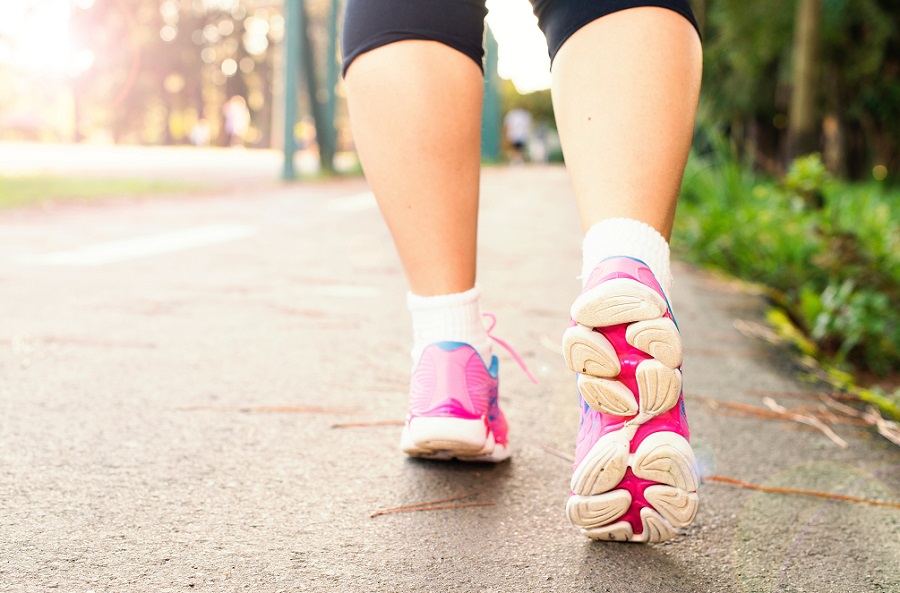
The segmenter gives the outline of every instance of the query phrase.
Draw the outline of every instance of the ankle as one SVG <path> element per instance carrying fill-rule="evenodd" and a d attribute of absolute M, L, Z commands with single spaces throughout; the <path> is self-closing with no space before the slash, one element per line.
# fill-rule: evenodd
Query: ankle
<path fill-rule="evenodd" d="M 486 365 L 490 365 L 491 353 L 491 341 L 485 327 L 480 306 L 480 290 L 478 286 L 464 292 L 426 297 L 408 293 L 407 302 L 412 317 L 413 333 L 413 346 L 411 352 L 413 365 L 417 364 L 422 352 L 429 344 L 448 341 L 466 343 L 473 347 L 483 359 Z"/>
<path fill-rule="evenodd" d="M 670 252 L 668 242 L 660 233 L 647 224 L 637 220 L 625 218 L 614 218 L 601 221 L 593 225 L 586 233 L 583 244 L 583 253 L 582 284 L 586 283 L 592 271 L 605 259 L 617 256 L 625 256 L 643 261 L 651 270 L 668 298 L 670 294 L 673 281 L 670 268 Z"/>

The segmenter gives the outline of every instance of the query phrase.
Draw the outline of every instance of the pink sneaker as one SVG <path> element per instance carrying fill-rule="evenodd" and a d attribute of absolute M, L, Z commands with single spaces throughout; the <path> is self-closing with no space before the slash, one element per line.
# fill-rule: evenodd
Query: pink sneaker
<path fill-rule="evenodd" d="M 679 332 L 664 294 L 650 269 L 641 261 L 626 257 L 616 257 L 605 260 L 593 271 L 581 295 L 574 301 L 571 310 L 572 321 L 562 340 L 567 365 L 577 373 L 582 413 L 570 496 L 566 509 L 569 520 L 591 539 L 638 542 L 666 541 L 692 522 L 698 510 L 698 472 L 690 444 L 681 386 L 682 347 Z"/>
<path fill-rule="evenodd" d="M 412 375 L 407 420 L 401 438 L 401 448 L 407 455 L 435 459 L 457 459 L 466 461 L 501 462 L 510 456 L 507 422 L 498 404 L 498 358 L 491 356 L 490 366 L 486 366 L 478 352 L 468 344 L 448 341 L 431 344 L 425 348 Z M 489 337 L 508 350 L 532 381 L 536 381 L 517 354 L 506 343 L 490 334 L 496 320 L 492 314 L 485 314 L 492 322 L 488 332 Z"/>
<path fill-rule="evenodd" d="M 412 456 L 436 459 L 452 459 L 500 462 L 509 456 L 507 423 L 498 405 L 498 361 L 496 356 L 492 356 L 490 367 L 486 367 L 478 352 L 467 344 L 456 342 L 441 342 L 427 346 L 412 375 L 410 391 L 409 410 L 401 441 L 403 451 Z"/>

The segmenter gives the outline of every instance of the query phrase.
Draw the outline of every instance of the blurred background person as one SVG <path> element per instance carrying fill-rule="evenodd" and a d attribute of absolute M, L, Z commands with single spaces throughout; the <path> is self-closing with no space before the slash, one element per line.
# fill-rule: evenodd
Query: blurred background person
<path fill-rule="evenodd" d="M 196 122 L 191 131 L 190 136 L 190 140 L 193 145 L 199 147 L 205 147 L 209 145 L 211 136 L 211 129 L 208 120 L 201 118 Z"/>
<path fill-rule="evenodd" d="M 506 134 L 506 138 L 510 147 L 510 161 L 514 164 L 522 164 L 525 160 L 526 151 L 532 131 L 532 116 L 527 110 L 520 108 L 509 110 L 504 119 L 504 126 Z"/>
<path fill-rule="evenodd" d="M 250 124 L 250 113 L 244 98 L 240 96 L 234 96 L 227 101 L 223 107 L 224 129 L 226 136 L 226 145 L 233 147 L 244 147 L 244 143 Z"/>

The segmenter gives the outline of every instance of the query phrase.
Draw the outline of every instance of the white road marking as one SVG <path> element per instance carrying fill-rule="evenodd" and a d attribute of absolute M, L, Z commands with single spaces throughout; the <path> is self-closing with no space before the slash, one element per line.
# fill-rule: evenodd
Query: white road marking
<path fill-rule="evenodd" d="M 355 212 L 374 208 L 377 206 L 373 192 L 365 192 L 363 193 L 331 199 L 328 204 L 328 210 L 340 212 Z"/>
<path fill-rule="evenodd" d="M 17 263 L 23 264 L 57 266 L 96 266 L 120 262 L 228 242 L 252 236 L 259 232 L 256 227 L 240 224 L 215 224 L 129 239 L 95 244 L 71 250 L 25 256 L 18 259 Z"/>

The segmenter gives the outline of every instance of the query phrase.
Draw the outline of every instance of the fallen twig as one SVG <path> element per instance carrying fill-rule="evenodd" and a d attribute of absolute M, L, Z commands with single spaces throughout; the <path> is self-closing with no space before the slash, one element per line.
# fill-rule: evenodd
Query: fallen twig
<path fill-rule="evenodd" d="M 376 512 L 370 515 L 370 518 L 388 514 L 412 512 L 427 511 L 444 510 L 471 507 L 484 506 L 493 506 L 497 504 L 494 502 L 471 502 L 469 503 L 464 503 L 429 507 L 403 508 L 388 509 Z"/>
<path fill-rule="evenodd" d="M 862 419 L 864 414 L 858 410 L 848 405 L 839 402 L 832 396 L 824 394 L 819 394 L 819 398 L 825 405 L 846 415 L 857 418 Z"/>
<path fill-rule="evenodd" d="M 869 406 L 866 412 L 862 412 L 850 406 L 841 403 L 826 395 L 822 395 L 820 398 L 825 405 L 846 415 L 856 418 L 868 426 L 875 427 L 878 432 L 884 437 L 896 445 L 900 445 L 900 426 L 897 422 L 883 418 L 877 409 L 873 406 Z"/>
<path fill-rule="evenodd" d="M 771 398 L 763 398 L 763 403 L 772 410 L 778 413 L 783 414 L 785 418 L 793 420 L 814 427 L 820 431 L 837 445 L 845 449 L 849 447 L 849 444 L 818 418 L 789 411 Z"/>
<path fill-rule="evenodd" d="M 763 359 L 772 357 L 776 354 L 766 351 L 760 351 L 748 349 L 732 349 L 710 348 L 692 348 L 689 353 L 694 356 L 701 355 L 708 357 L 730 357 L 739 356 L 742 358 L 750 358 Z"/>
<path fill-rule="evenodd" d="M 799 406 L 790 410 L 798 413 L 811 415 L 831 426 L 838 424 L 861 427 L 871 427 L 871 423 L 868 422 L 859 417 L 835 414 L 832 410 L 825 405 L 821 403 L 814 406 L 808 405 Z"/>
<path fill-rule="evenodd" d="M 402 426 L 406 423 L 401 420 L 386 420 L 382 421 L 359 422 L 339 423 L 331 424 L 331 429 L 340 428 L 367 427 L 380 426 Z"/>
<path fill-rule="evenodd" d="M 823 404 L 819 404 L 815 409 L 814 412 L 826 419 L 828 423 L 832 425 L 843 422 L 844 421 L 831 411 L 828 407 Z M 856 422 L 860 422 L 859 418 L 847 419 L 852 420 Z"/>
<path fill-rule="evenodd" d="M 745 392 L 750 395 L 786 398 L 819 399 L 824 396 L 834 400 L 855 401 L 859 401 L 858 398 L 846 393 L 838 392 L 839 393 L 826 394 L 821 391 L 793 391 L 773 390 L 749 389 Z"/>
<path fill-rule="evenodd" d="M 815 346 L 805 338 L 798 335 L 786 338 L 760 324 L 736 319 L 733 325 L 738 331 L 747 336 L 761 339 L 774 344 L 792 343 L 805 353 L 796 357 L 796 362 L 814 377 L 835 389 L 845 391 L 857 401 L 863 401 L 875 405 L 871 413 L 872 417 L 867 419 L 880 435 L 895 444 L 900 445 L 900 423 L 894 420 L 885 419 L 881 414 L 881 410 L 896 417 L 899 413 L 895 404 L 890 399 L 871 390 L 862 388 L 856 385 L 852 376 L 816 359 L 814 355 Z M 807 342 L 810 348 L 803 348 L 801 342 Z M 790 326 L 795 333 L 799 331 Z"/>
<path fill-rule="evenodd" d="M 900 509 L 900 502 L 883 501 L 823 492 L 789 488 L 769 487 L 749 483 L 729 477 L 719 476 L 704 476 L 703 480 L 713 482 L 723 483 L 737 486 L 748 489 L 771 493 L 786 494 L 810 496 L 834 500 L 863 503 L 878 506 L 883 506 Z"/>
<path fill-rule="evenodd" d="M 280 413 L 303 414 L 347 414 L 351 412 L 343 410 L 298 406 L 254 406 L 252 407 L 245 407 L 239 408 L 239 411 L 245 413 Z"/>
<path fill-rule="evenodd" d="M 733 323 L 733 327 L 742 334 L 748 337 L 752 337 L 761 339 L 771 344 L 777 345 L 784 344 L 785 340 L 768 328 L 758 323 L 745 321 L 745 320 L 736 319 Z"/>
<path fill-rule="evenodd" d="M 479 494 L 479 491 L 473 491 L 469 493 L 450 498 L 407 505 L 376 511 L 370 515 L 370 519 L 382 515 L 396 513 L 435 510 L 441 510 L 474 506 L 492 506 L 497 503 L 491 502 L 474 502 L 448 505 L 444 503 L 449 503 L 470 498 Z"/>
<path fill-rule="evenodd" d="M 426 506 L 442 504 L 470 498 L 480 493 L 481 492 L 476 490 L 465 494 L 450 498 L 411 504 L 409 505 L 403 505 L 399 507 L 393 507 L 399 509 L 414 508 Z"/>
<path fill-rule="evenodd" d="M 725 402 L 709 398 L 699 397 L 700 400 L 714 408 L 724 408 L 743 412 L 764 418 L 787 420 L 801 423 L 814 428 L 825 434 L 828 438 L 843 448 L 850 446 L 823 422 L 817 418 L 810 416 L 790 411 L 779 405 L 770 398 L 764 398 L 764 403 L 771 402 L 774 406 L 770 405 L 766 408 L 735 402 Z"/>
<path fill-rule="evenodd" d="M 868 411 L 865 417 L 871 420 L 880 434 L 895 444 L 900 446 L 900 425 L 896 422 L 887 420 L 883 418 L 874 406 L 869 406 Z"/>
<path fill-rule="evenodd" d="M 241 407 L 193 406 L 176 408 L 180 411 L 219 411 L 249 413 L 278 413 L 301 414 L 330 414 L 341 415 L 353 413 L 351 411 L 334 409 L 312 407 L 296 406 L 263 406 Z"/>
<path fill-rule="evenodd" d="M 713 398 L 698 396 L 694 397 L 714 409 L 723 408 L 746 413 L 764 418 L 779 419 L 785 419 L 783 414 L 774 411 L 769 409 L 738 402 L 721 401 Z"/>
<path fill-rule="evenodd" d="M 540 444 L 538 446 L 545 451 L 555 456 L 567 461 L 574 463 L 575 459 L 574 456 L 546 445 Z"/>

